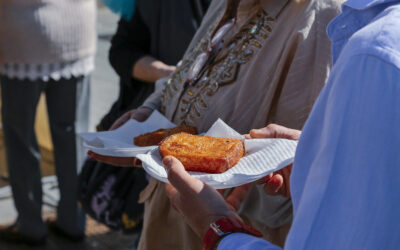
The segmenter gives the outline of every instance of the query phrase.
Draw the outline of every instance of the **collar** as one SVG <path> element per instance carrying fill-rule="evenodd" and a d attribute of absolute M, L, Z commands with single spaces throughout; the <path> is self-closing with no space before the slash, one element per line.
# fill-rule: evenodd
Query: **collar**
<path fill-rule="evenodd" d="M 397 0 L 349 0 L 342 4 L 342 13 L 330 22 L 327 28 L 327 32 L 329 37 L 331 41 L 337 41 L 349 37 L 362 27 L 368 23 L 380 13 L 383 8 L 392 2 L 399 1 Z"/>
<path fill-rule="evenodd" d="M 397 0 L 348 0 L 342 5 L 354 9 L 359 10 L 363 10 L 374 7 L 381 4 L 384 4 L 396 1 L 399 1 Z"/>

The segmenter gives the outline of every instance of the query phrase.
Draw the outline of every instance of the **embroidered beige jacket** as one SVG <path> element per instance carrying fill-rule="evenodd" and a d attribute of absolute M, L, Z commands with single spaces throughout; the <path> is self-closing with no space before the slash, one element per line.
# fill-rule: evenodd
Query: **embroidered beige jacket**
<path fill-rule="evenodd" d="M 200 132 L 207 131 L 219 117 L 240 133 L 248 133 L 250 129 L 263 127 L 270 123 L 276 123 L 292 128 L 301 129 L 307 118 L 314 102 L 327 79 L 331 67 L 330 44 L 325 30 L 329 21 L 339 13 L 341 0 L 306 0 L 302 1 L 284 0 L 242 0 L 238 7 L 237 22 L 224 39 L 224 46 L 214 62 L 208 69 L 195 86 L 184 86 L 187 71 L 198 54 L 206 49 L 209 41 L 225 12 L 227 1 L 221 0 L 214 0 L 197 33 L 177 69 L 171 76 L 164 89 L 156 92 L 145 101 L 144 106 L 160 109 L 167 117 L 177 124 L 188 124 L 196 126 Z M 148 187 L 142 192 L 141 199 L 145 204 L 145 220 L 140 249 L 201 249 L 201 242 L 185 224 L 183 220 L 170 206 L 164 192 L 164 185 L 152 179 Z M 291 222 L 291 203 L 289 199 L 266 196 L 258 187 L 253 187 L 240 212 L 242 216 L 252 224 L 263 230 L 269 240 L 282 245 L 286 232 L 279 234 L 279 228 Z"/>

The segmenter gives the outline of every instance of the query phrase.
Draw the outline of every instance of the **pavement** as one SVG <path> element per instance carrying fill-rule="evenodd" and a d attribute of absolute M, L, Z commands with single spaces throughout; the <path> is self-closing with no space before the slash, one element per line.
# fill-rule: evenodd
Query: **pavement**
<path fill-rule="evenodd" d="M 97 25 L 98 39 L 96 59 L 96 68 L 92 75 L 91 98 L 90 131 L 94 131 L 97 124 L 100 120 L 108 111 L 112 103 L 117 99 L 119 88 L 118 81 L 118 77 L 109 64 L 108 59 L 108 52 L 110 45 L 110 39 L 116 29 L 118 17 L 105 8 L 99 8 L 98 13 Z M 133 250 L 138 235 L 124 235 L 118 232 L 112 232 L 106 227 L 98 223 L 92 219 L 88 218 L 87 222 L 86 237 L 85 241 L 81 243 L 70 243 L 54 235 L 50 234 L 47 241 L 46 247 L 30 247 L 22 245 L 11 245 L 0 242 L 0 250 L 23 250 L 27 249 L 60 250 L 112 250 Z M 52 176 L 42 178 L 44 195 L 43 198 L 43 215 L 44 219 L 54 217 L 59 196 L 56 177 Z M 10 188 L 7 184 L 7 179 L 2 178 L 0 182 L 0 225 L 12 223 L 16 220 L 17 214 L 13 205 L 12 196 Z"/>

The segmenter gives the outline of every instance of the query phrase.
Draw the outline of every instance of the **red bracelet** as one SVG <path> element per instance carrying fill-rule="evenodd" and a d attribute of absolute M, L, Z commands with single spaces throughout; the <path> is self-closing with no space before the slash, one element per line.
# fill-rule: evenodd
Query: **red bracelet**
<path fill-rule="evenodd" d="M 218 241 L 223 237 L 232 233 L 238 232 L 245 233 L 253 235 L 257 237 L 262 237 L 262 233 L 238 219 L 230 217 L 225 217 L 227 218 L 222 218 L 210 224 L 210 228 L 207 231 L 204 237 L 203 242 L 203 250 L 212 250 Z"/>

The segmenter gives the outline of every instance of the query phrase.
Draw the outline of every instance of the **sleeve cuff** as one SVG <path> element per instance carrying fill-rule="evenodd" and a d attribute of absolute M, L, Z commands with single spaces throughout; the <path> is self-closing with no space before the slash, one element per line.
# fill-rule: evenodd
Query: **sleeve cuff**
<path fill-rule="evenodd" d="M 254 236 L 248 234 L 242 233 L 233 233 L 223 238 L 218 245 L 217 250 L 251 250 L 255 249 L 264 250 L 282 250 L 280 247 L 276 246 L 261 238 L 258 238 Z"/>

